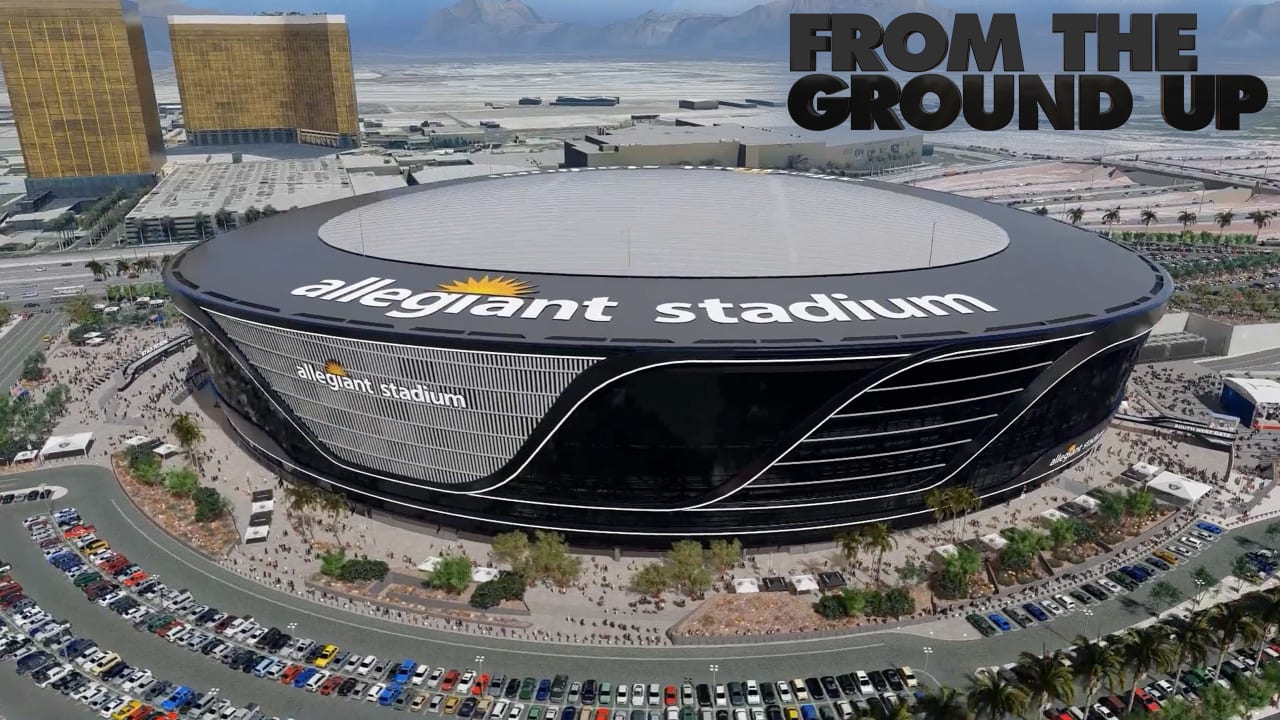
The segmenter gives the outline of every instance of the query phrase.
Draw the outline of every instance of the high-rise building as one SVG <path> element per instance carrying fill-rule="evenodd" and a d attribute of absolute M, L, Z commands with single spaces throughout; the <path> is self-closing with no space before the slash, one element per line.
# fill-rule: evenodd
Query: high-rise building
<path fill-rule="evenodd" d="M 307 15 L 199 16 L 170 16 L 168 20 L 173 58 L 183 109 L 184 124 L 189 142 L 196 145 L 278 142 L 297 142 L 343 148 L 358 146 L 359 135 L 348 29 L 343 15 Z"/>
<path fill-rule="evenodd" d="M 0 0 L 0 61 L 28 173 L 27 190 L 32 195 L 50 191 L 57 195 L 89 197 L 106 192 L 115 187 L 135 187 L 150 183 L 164 163 L 164 145 L 140 17 L 135 3 L 118 0 Z"/>

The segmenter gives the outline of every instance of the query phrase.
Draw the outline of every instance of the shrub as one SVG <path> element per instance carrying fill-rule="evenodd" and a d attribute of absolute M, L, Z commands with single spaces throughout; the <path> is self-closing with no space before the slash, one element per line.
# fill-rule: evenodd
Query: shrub
<path fill-rule="evenodd" d="M 198 476 L 190 468 L 174 468 L 164 472 L 163 476 L 166 489 L 172 494 L 179 496 L 191 496 L 199 486 Z"/>
<path fill-rule="evenodd" d="M 198 487 L 191 496 L 195 507 L 195 521 L 200 522 L 209 522 L 223 515 L 227 510 L 229 503 L 215 489 L 207 487 Z"/>
<path fill-rule="evenodd" d="M 339 550 L 336 552 L 324 553 L 320 555 L 321 565 L 321 573 L 326 576 L 335 578 L 339 576 L 343 567 L 346 563 L 347 559 L 343 550 Z"/>
<path fill-rule="evenodd" d="M 24 360 L 21 376 L 23 380 L 33 381 L 41 379 L 44 373 L 44 364 L 46 359 L 44 353 L 39 351 L 35 351 Z"/>
<path fill-rule="evenodd" d="M 517 573 L 509 572 L 502 572 L 497 579 L 481 583 L 477 586 L 470 599 L 470 604 L 474 607 L 481 609 L 487 609 L 498 605 L 505 600 L 522 600 L 526 586 L 526 582 L 523 576 Z"/>
<path fill-rule="evenodd" d="M 379 581 L 383 580 L 389 572 L 389 567 L 387 563 L 379 560 L 357 559 L 350 559 L 344 563 L 338 573 L 338 579 L 346 582 Z"/>
<path fill-rule="evenodd" d="M 442 556 L 434 569 L 429 572 L 423 582 L 424 586 L 446 590 L 451 593 L 460 593 L 472 582 L 471 561 L 466 555 Z"/>

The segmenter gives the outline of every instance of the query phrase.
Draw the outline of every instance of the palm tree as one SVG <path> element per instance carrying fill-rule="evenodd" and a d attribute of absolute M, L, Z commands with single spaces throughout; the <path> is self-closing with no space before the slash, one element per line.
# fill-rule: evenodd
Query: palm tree
<path fill-rule="evenodd" d="M 107 269 L 103 264 L 95 260 L 91 260 L 84 264 L 85 268 L 89 269 L 96 280 L 104 278 L 107 272 Z"/>
<path fill-rule="evenodd" d="M 246 224 L 252 223 L 258 221 L 262 216 L 262 211 L 255 206 L 251 206 L 244 211 L 243 216 Z"/>
<path fill-rule="evenodd" d="M 1280 626 L 1280 593 L 1273 589 L 1251 592 L 1243 597 L 1242 601 L 1249 606 L 1256 622 L 1260 625 L 1262 638 L 1271 638 Z M 1255 664 L 1261 668 L 1262 662 L 1262 651 L 1264 644 L 1260 643 L 1255 659 Z"/>
<path fill-rule="evenodd" d="M 959 519 L 966 517 L 968 513 L 978 511 L 981 507 L 981 498 L 971 487 L 953 487 L 950 492 L 951 505 L 953 514 Z M 960 527 L 956 527 L 955 535 L 958 540 Z"/>
<path fill-rule="evenodd" d="M 1117 645 L 1096 643 L 1081 635 L 1077 635 L 1074 642 L 1076 652 L 1072 667 L 1075 677 L 1085 691 L 1084 707 L 1090 707 L 1094 696 L 1103 684 L 1114 685 L 1122 681 L 1121 675 L 1123 666 L 1123 659 Z"/>
<path fill-rule="evenodd" d="M 912 707 L 900 698 L 896 698 L 890 701 L 892 704 L 892 710 L 885 716 L 885 720 L 914 720 Z"/>
<path fill-rule="evenodd" d="M 1110 226 L 1120 222 L 1120 207 L 1115 207 L 1103 213 L 1101 220 L 1103 224 Z"/>
<path fill-rule="evenodd" d="M 261 213 L 262 217 L 270 217 L 280 213 L 272 204 L 268 204 L 263 207 Z"/>
<path fill-rule="evenodd" d="M 1148 208 L 1141 211 L 1140 216 L 1140 220 L 1144 226 L 1148 229 L 1150 225 L 1158 220 L 1156 213 L 1152 210 Z"/>
<path fill-rule="evenodd" d="M 130 263 L 126 260 L 121 258 L 115 261 L 115 272 L 116 276 L 124 275 L 130 271 Z"/>
<path fill-rule="evenodd" d="M 202 428 L 191 414 L 183 413 L 176 416 L 171 423 L 170 431 L 188 456 L 194 459 L 197 470 L 200 470 L 200 456 L 195 451 L 197 447 L 205 438 Z"/>
<path fill-rule="evenodd" d="M 883 557 L 884 553 L 895 548 L 897 544 L 890 527 L 881 521 L 867 526 L 864 533 L 864 548 L 876 555 L 875 578 L 874 582 L 876 587 L 880 587 L 880 576 Z"/>
<path fill-rule="evenodd" d="M 228 209 L 224 208 L 219 208 L 214 214 L 214 220 L 215 224 L 219 230 L 225 232 L 232 228 L 234 224 L 234 217 Z"/>
<path fill-rule="evenodd" d="M 1030 704 L 1042 713 L 1051 704 L 1059 702 L 1069 704 L 1073 702 L 1075 689 L 1071 667 L 1062 662 L 1061 651 L 1039 656 L 1029 652 L 1022 652 L 1014 672 L 1021 681 L 1021 685 L 1030 696 Z"/>
<path fill-rule="evenodd" d="M 967 694 L 969 707 L 977 718 L 981 718 L 985 714 L 988 720 L 1002 720 L 1009 716 L 1022 716 L 1028 706 L 1028 695 L 1019 685 L 1006 681 L 999 673 L 984 671 L 970 677 L 970 688 Z"/>
<path fill-rule="evenodd" d="M 851 569 L 855 567 L 857 558 L 863 547 L 863 530 L 860 526 L 841 531 L 836 535 L 835 539 L 839 546 L 841 553 Z"/>
<path fill-rule="evenodd" d="M 349 506 L 346 497 L 340 493 L 331 491 L 321 491 L 318 495 L 315 505 L 321 511 L 330 516 L 332 525 L 337 536 L 337 524 L 342 515 L 349 510 Z"/>
<path fill-rule="evenodd" d="M 1257 230 L 1255 234 L 1255 242 L 1257 242 L 1261 231 L 1271 223 L 1271 213 L 1259 210 L 1255 210 L 1245 217 L 1250 220 L 1256 226 Z"/>
<path fill-rule="evenodd" d="M 934 690 L 926 690 L 917 702 L 917 709 L 922 715 L 922 720 L 972 720 L 973 716 L 966 703 L 964 695 L 954 688 L 944 686 Z"/>
<path fill-rule="evenodd" d="M 1220 676 L 1220 670 L 1225 658 L 1226 652 L 1239 640 L 1251 645 L 1261 634 L 1261 629 L 1248 608 L 1240 603 L 1226 603 L 1215 606 L 1209 611 L 1209 623 L 1215 634 L 1215 645 L 1220 654 L 1215 667 L 1215 677 Z"/>
<path fill-rule="evenodd" d="M 310 537 L 311 519 L 311 511 L 315 509 L 320 502 L 320 491 L 314 486 L 298 483 L 286 483 L 283 492 L 285 499 L 287 511 L 292 515 L 297 515 L 303 533 Z"/>
<path fill-rule="evenodd" d="M 951 493 L 949 489 L 945 488 L 935 488 L 927 493 L 924 498 L 926 506 L 932 510 L 935 521 L 940 525 L 952 511 Z"/>
<path fill-rule="evenodd" d="M 211 221 L 209 216 L 203 212 L 197 212 L 193 217 L 194 231 L 198 239 L 202 240 L 206 239 L 211 228 Z"/>
<path fill-rule="evenodd" d="M 1168 625 L 1172 638 L 1172 643 L 1175 650 L 1175 659 L 1176 665 L 1174 677 L 1174 686 L 1178 688 L 1183 668 L 1188 662 L 1200 665 L 1206 662 L 1209 649 L 1215 646 L 1216 635 L 1207 612 L 1197 612 L 1185 619 L 1171 621 Z"/>
<path fill-rule="evenodd" d="M 174 232 L 176 228 L 176 221 L 170 216 L 166 215 L 161 218 L 159 222 L 161 230 L 164 232 L 167 242 L 172 244 Z"/>
<path fill-rule="evenodd" d="M 1214 218 L 1214 222 L 1220 229 L 1220 237 L 1221 237 L 1226 228 L 1232 224 L 1234 220 L 1234 212 L 1230 210 L 1223 210 L 1216 214 Z"/>
<path fill-rule="evenodd" d="M 1132 674 L 1133 680 L 1129 701 L 1126 712 L 1132 714 L 1135 695 L 1140 683 L 1152 669 L 1168 666 L 1173 658 L 1173 649 L 1167 629 L 1157 626 L 1131 630 L 1123 637 L 1122 650 L 1127 667 Z"/>
<path fill-rule="evenodd" d="M 1042 216 L 1046 216 L 1050 213 L 1046 206 L 1038 206 L 1033 210 L 1034 214 Z"/>
<path fill-rule="evenodd" d="M 1067 216 L 1071 224 L 1079 224 L 1083 219 L 1085 212 L 1082 207 L 1078 206 L 1067 211 Z"/>
<path fill-rule="evenodd" d="M 1198 218 L 1197 214 L 1189 210 L 1184 210 L 1178 214 L 1178 222 L 1182 225 L 1184 233 L 1188 232 L 1189 228 L 1197 222 Z"/>

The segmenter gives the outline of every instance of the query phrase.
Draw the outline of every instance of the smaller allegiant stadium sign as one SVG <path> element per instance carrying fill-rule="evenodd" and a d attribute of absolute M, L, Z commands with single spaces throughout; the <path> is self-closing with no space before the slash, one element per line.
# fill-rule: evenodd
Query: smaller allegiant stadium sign
<path fill-rule="evenodd" d="M 1069 461 L 1077 458 L 1097 444 L 1103 435 L 1103 432 L 1099 432 L 1089 438 L 1081 442 L 1071 444 L 1050 461 L 1050 467 L 1055 467 Z"/>
<path fill-rule="evenodd" d="M 291 295 L 341 303 L 357 302 L 366 307 L 385 309 L 385 316 L 411 320 L 437 314 L 532 319 L 547 317 L 561 322 L 578 318 L 592 322 L 610 322 L 613 318 L 611 311 L 621 304 L 605 295 L 582 300 L 526 297 L 535 293 L 535 286 L 515 278 L 487 276 L 439 284 L 436 290 L 422 291 L 395 286 L 397 280 L 370 276 L 355 282 L 331 279 L 293 289 Z M 970 295 L 955 293 L 880 299 L 853 299 L 846 293 L 812 293 L 797 302 L 727 302 L 717 297 L 694 301 L 657 303 L 652 323 L 683 324 L 701 319 L 720 324 L 763 324 L 805 322 L 819 323 L 938 317 L 955 314 L 994 313 L 998 308 Z"/>
<path fill-rule="evenodd" d="M 353 378 L 341 364 L 334 360 L 329 360 L 321 367 L 305 364 L 297 366 L 297 376 L 303 379 L 325 385 L 336 391 L 342 390 L 351 391 L 400 400 L 446 407 L 467 408 L 466 398 L 458 394 L 432 390 L 420 384 L 412 386 L 403 386 L 391 383 L 376 384 L 368 378 Z"/>

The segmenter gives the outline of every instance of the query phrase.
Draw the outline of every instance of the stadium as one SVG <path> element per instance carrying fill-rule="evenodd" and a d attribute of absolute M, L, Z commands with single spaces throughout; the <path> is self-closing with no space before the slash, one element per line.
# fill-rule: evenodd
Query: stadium
<path fill-rule="evenodd" d="M 660 548 L 679 538 L 737 537 L 750 546 L 771 547 L 827 540 L 843 526 L 882 521 L 901 527 L 933 521 L 924 496 L 935 487 L 968 486 L 990 505 L 1035 487 L 1088 455 L 1118 405 L 1138 352 L 1173 290 L 1169 276 L 1145 258 L 1093 233 L 1034 214 L 914 187 L 785 171 L 631 167 L 516 172 L 452 180 L 296 209 L 217 237 L 179 254 L 165 271 L 165 281 L 189 324 L 229 425 L 252 451 L 291 476 L 345 493 L 357 503 L 453 530 L 486 534 L 517 528 L 557 530 L 583 545 Z"/>

